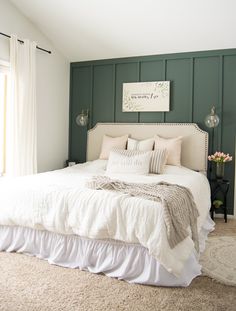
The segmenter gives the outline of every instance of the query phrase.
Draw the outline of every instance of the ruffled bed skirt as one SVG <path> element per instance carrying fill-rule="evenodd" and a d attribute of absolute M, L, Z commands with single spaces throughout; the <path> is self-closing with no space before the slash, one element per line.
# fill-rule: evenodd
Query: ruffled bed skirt
<path fill-rule="evenodd" d="M 201 274 L 201 268 L 195 255 L 193 253 L 186 263 L 180 277 L 176 277 L 170 273 L 151 256 L 149 254 L 147 249 L 138 244 L 127 244 L 111 240 L 94 240 L 74 235 L 62 235 L 50 232 L 15 226 L 0 226 L 0 251 L 26 253 L 48 261 L 49 263 L 70 268 L 77 268 L 95 273 L 103 273 L 110 277 L 114 277 L 125 280 L 132 283 L 137 283 L 162 286 L 187 286 L 191 283 L 192 279 Z M 201 232 L 201 249 L 203 249 L 207 235 L 212 229 L 212 224 L 207 222 Z"/>

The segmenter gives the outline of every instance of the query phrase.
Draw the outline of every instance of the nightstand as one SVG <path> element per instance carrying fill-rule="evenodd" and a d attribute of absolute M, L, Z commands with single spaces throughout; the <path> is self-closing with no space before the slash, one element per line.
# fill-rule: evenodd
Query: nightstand
<path fill-rule="evenodd" d="M 227 221 L 227 195 L 229 190 L 230 184 L 229 180 L 221 179 L 212 179 L 208 182 L 210 182 L 211 190 L 211 207 L 210 211 L 211 213 L 211 217 L 214 221 L 214 213 L 217 208 L 213 205 L 213 202 L 217 200 L 221 201 L 224 204 L 220 205 L 220 208 L 222 208 L 224 212 L 224 219 L 226 223 Z"/>

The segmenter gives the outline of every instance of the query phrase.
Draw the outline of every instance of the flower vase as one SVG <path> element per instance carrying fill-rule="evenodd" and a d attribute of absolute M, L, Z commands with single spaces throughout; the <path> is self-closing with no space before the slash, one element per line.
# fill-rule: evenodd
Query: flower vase
<path fill-rule="evenodd" d="M 224 163 L 220 162 L 217 162 L 216 165 L 216 178 L 219 179 L 223 179 L 224 175 Z"/>

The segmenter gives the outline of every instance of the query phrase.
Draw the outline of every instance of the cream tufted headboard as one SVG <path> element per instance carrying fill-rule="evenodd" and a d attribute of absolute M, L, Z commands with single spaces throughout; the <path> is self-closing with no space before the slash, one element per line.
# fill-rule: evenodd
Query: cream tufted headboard
<path fill-rule="evenodd" d="M 163 137 L 169 138 L 173 137 L 182 136 L 183 138 L 181 154 L 181 161 L 182 165 L 193 170 L 206 172 L 207 168 L 208 142 L 208 133 L 200 129 L 197 124 L 193 123 L 142 123 L 97 123 L 96 126 L 88 131 L 87 150 L 87 161 L 98 159 L 100 152 L 103 136 L 104 134 L 115 137 L 127 134 L 131 137 L 139 140 L 150 138 L 157 134 Z"/>

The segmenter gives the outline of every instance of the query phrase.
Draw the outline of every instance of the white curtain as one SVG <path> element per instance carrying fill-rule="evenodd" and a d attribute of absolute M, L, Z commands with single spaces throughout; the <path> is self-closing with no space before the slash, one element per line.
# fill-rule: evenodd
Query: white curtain
<path fill-rule="evenodd" d="M 6 141 L 6 114 L 7 102 L 9 91 L 8 93 L 9 75 L 9 64 L 5 62 L 0 60 L 0 176 L 4 175 L 5 171 L 5 163 L 6 147 L 5 149 Z"/>
<path fill-rule="evenodd" d="M 16 35 L 11 35 L 10 44 L 10 57 L 11 77 L 10 100 L 7 109 L 6 134 L 7 132 L 6 147 L 6 175 L 17 176 L 32 174 L 37 173 L 37 139 L 36 106 L 36 69 L 36 43 L 25 39 L 23 44 L 18 43 Z"/>

